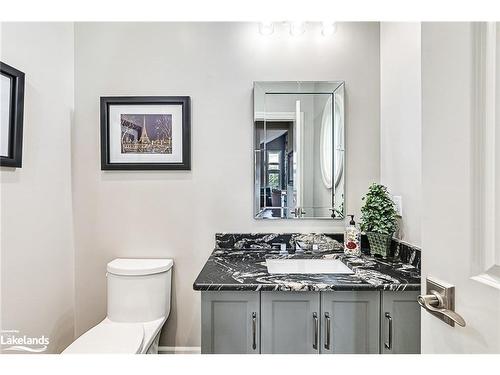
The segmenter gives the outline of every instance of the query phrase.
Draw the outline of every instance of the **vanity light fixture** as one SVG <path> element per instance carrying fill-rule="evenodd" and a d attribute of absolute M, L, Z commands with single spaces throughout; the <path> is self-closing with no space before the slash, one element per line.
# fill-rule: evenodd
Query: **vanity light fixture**
<path fill-rule="evenodd" d="M 294 36 L 298 36 L 303 34 L 305 31 L 305 22 L 299 21 L 293 21 L 289 23 L 290 31 L 290 35 Z"/>
<path fill-rule="evenodd" d="M 259 30 L 260 34 L 265 35 L 270 35 L 274 33 L 274 23 L 272 22 L 260 22 L 259 25 Z"/>
<path fill-rule="evenodd" d="M 288 26 L 290 35 L 294 37 L 299 36 L 305 33 L 306 29 L 306 22 L 302 21 L 287 21 L 283 22 L 284 27 Z M 321 22 L 321 34 L 324 36 L 332 36 L 336 32 L 337 28 L 336 22 L 330 21 Z M 276 22 L 270 22 L 267 21 L 263 22 L 259 22 L 259 33 L 266 36 L 271 35 L 275 32 Z"/>
<path fill-rule="evenodd" d="M 337 26 L 335 22 L 322 22 L 322 35 L 325 36 L 330 36 L 334 34 L 336 32 Z"/>

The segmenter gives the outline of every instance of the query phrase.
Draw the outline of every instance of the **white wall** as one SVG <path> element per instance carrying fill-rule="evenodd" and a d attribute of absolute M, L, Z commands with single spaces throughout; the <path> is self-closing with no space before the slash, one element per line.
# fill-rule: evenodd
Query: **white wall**
<path fill-rule="evenodd" d="M 343 223 L 328 221 L 257 221 L 253 219 L 252 116 L 252 81 L 269 80 L 346 80 L 347 177 L 346 184 L 348 213 L 359 213 L 360 199 L 371 182 L 379 180 L 379 104 L 380 100 L 379 23 L 354 23 L 340 24 L 334 38 L 323 38 L 318 27 L 295 39 L 280 30 L 270 37 L 260 36 L 256 24 L 206 23 L 167 24 L 163 23 L 76 23 L 75 28 L 75 122 L 73 164 L 73 175 L 76 239 L 76 325 L 78 335 L 106 316 L 105 264 L 115 257 L 170 257 L 175 259 L 172 310 L 161 344 L 194 347 L 200 343 L 200 293 L 192 291 L 192 284 L 213 248 L 215 231 L 342 231 Z M 99 154 L 99 97 L 105 95 L 189 95 L 192 99 L 192 172 L 101 172 Z"/>
<path fill-rule="evenodd" d="M 381 183 L 387 185 L 392 195 L 402 196 L 403 206 L 403 214 L 398 235 L 401 239 L 414 245 L 421 246 L 421 213 L 422 199 L 421 176 L 422 170 L 421 131 L 421 28 L 420 23 L 404 23 L 382 22 L 380 28 L 381 107 L 380 112 L 381 119 L 380 164 L 380 177 Z"/>
<path fill-rule="evenodd" d="M 21 335 L 34 336 L 44 335 L 50 338 L 49 353 L 61 352 L 74 338 L 74 257 L 71 192 L 71 131 L 74 102 L 74 42 L 73 23 L 1 23 L 1 61 L 13 66 L 26 73 L 24 117 L 23 165 L 21 169 L 1 167 L 1 329 L 18 329 Z"/>

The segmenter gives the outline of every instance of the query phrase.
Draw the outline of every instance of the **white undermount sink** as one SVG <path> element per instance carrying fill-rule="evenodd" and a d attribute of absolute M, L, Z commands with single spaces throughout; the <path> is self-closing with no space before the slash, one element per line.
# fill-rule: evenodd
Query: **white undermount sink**
<path fill-rule="evenodd" d="M 346 274 L 353 274 L 354 272 L 338 259 L 266 259 L 266 262 L 268 273 L 273 274 Z"/>

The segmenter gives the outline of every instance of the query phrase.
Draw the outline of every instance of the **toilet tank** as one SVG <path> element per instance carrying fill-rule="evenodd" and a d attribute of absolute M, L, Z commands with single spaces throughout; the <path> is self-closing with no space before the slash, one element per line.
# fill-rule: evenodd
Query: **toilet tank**
<path fill-rule="evenodd" d="M 111 261 L 107 266 L 107 314 L 109 319 L 116 322 L 142 322 L 156 320 L 163 317 L 167 319 L 170 312 L 171 278 L 173 259 L 127 259 L 121 258 Z"/>

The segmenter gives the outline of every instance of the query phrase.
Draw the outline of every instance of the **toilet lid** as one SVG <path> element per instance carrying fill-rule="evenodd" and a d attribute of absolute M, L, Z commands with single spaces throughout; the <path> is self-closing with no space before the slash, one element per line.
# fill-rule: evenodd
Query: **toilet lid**
<path fill-rule="evenodd" d="M 115 275 L 136 276 L 152 275 L 165 272 L 171 269 L 173 265 L 173 259 L 142 259 L 122 258 L 118 258 L 107 264 L 107 272 Z"/>
<path fill-rule="evenodd" d="M 119 323 L 104 321 L 99 324 L 82 335 L 65 350 L 64 353 L 127 353 L 132 354 L 141 352 L 144 336 L 144 329 L 142 324 L 138 323 Z"/>

